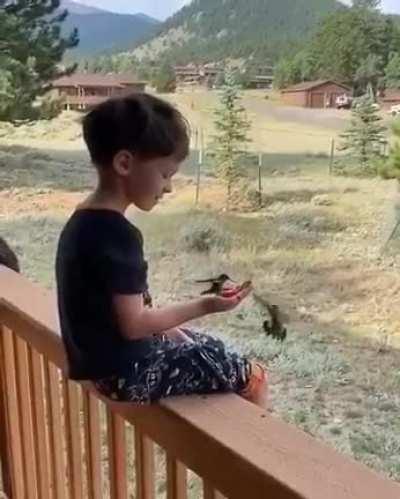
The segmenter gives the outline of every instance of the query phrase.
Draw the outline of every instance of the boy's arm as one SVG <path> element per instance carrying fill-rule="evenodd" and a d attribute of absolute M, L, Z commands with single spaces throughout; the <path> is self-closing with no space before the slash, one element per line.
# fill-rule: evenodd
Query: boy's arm
<path fill-rule="evenodd" d="M 179 304 L 158 308 L 148 309 L 143 306 L 143 299 L 142 295 L 115 295 L 113 299 L 113 304 L 119 327 L 124 338 L 131 340 L 162 333 L 169 329 L 174 328 L 194 319 L 213 313 L 224 312 L 234 308 L 249 294 L 250 290 L 244 290 L 233 297 L 226 298 L 219 296 L 212 296 L 199 298 L 183 304 Z"/>

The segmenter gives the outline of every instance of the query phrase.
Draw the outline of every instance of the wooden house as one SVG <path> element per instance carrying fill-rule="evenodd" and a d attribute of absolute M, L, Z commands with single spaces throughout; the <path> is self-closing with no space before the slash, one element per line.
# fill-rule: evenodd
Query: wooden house
<path fill-rule="evenodd" d="M 282 100 L 286 105 L 314 108 L 335 108 L 336 99 L 341 95 L 351 95 L 351 89 L 346 85 L 330 80 L 317 80 L 319 81 L 304 82 L 300 84 L 281 90 Z"/>
<path fill-rule="evenodd" d="M 61 77 L 53 82 L 53 87 L 60 98 L 64 99 L 65 105 L 65 109 L 69 110 L 73 109 L 84 110 L 92 107 L 111 97 L 127 95 L 132 92 L 145 90 L 146 83 L 137 79 L 134 75 L 112 74 L 96 74 L 82 73 Z"/>

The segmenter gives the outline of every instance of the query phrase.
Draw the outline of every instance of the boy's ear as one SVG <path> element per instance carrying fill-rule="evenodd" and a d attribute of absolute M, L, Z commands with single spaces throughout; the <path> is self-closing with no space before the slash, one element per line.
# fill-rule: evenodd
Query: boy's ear
<path fill-rule="evenodd" d="M 113 162 L 113 167 L 117 174 L 122 175 L 120 176 L 125 176 L 129 175 L 133 166 L 134 160 L 134 155 L 132 152 L 125 150 L 120 150 L 115 156 Z"/>

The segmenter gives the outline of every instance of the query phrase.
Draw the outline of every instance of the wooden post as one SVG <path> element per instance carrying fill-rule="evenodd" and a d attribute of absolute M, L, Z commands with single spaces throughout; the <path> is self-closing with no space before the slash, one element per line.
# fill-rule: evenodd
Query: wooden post
<path fill-rule="evenodd" d="M 154 444 L 147 436 L 142 433 L 140 429 L 136 425 L 135 430 L 135 458 L 136 480 L 136 499 L 155 499 L 155 472 L 154 449 Z"/>
<path fill-rule="evenodd" d="M 262 153 L 259 153 L 258 162 L 258 186 L 259 204 L 259 208 L 263 207 L 262 206 L 262 168 L 263 158 Z"/>
<path fill-rule="evenodd" d="M 188 496 L 187 491 L 187 470 L 185 466 L 181 463 L 175 459 L 168 455 L 167 456 L 167 499 L 187 499 Z"/>
<path fill-rule="evenodd" d="M 196 195 L 195 204 L 198 205 L 199 201 L 200 190 L 201 172 L 201 167 L 203 163 L 203 155 L 204 139 L 203 132 L 201 129 L 201 133 L 199 139 L 199 155 L 197 167 L 197 171 L 196 190 Z"/>
<path fill-rule="evenodd" d="M 0 324 L 0 462 L 2 475 L 3 487 L 6 496 L 11 499 L 13 496 L 12 481 L 12 458 L 10 446 L 11 446 L 11 435 L 8 418 L 9 412 L 7 401 L 7 388 L 5 366 L 5 354 L 2 343 L 4 331 Z"/>
<path fill-rule="evenodd" d="M 331 140 L 330 163 L 329 164 L 329 175 L 332 175 L 333 171 L 334 158 L 335 150 L 335 140 L 333 137 Z"/>

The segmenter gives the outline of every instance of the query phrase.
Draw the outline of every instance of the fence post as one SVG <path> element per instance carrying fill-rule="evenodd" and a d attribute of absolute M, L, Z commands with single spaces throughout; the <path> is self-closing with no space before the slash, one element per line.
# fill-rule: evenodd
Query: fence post
<path fill-rule="evenodd" d="M 201 129 L 199 144 L 199 155 L 197 165 L 197 172 L 196 189 L 196 193 L 195 204 L 198 205 L 199 201 L 200 190 L 201 172 L 201 167 L 203 163 L 203 158 L 204 150 L 203 152 L 204 145 L 204 141 L 203 130 Z"/>
<path fill-rule="evenodd" d="M 332 175 L 333 171 L 334 158 L 335 152 L 335 140 L 333 137 L 331 140 L 330 163 L 329 164 L 329 175 Z"/>
<path fill-rule="evenodd" d="M 259 204 L 259 208 L 263 207 L 262 206 L 262 174 L 263 158 L 262 153 L 259 153 L 258 162 L 258 188 Z"/>

